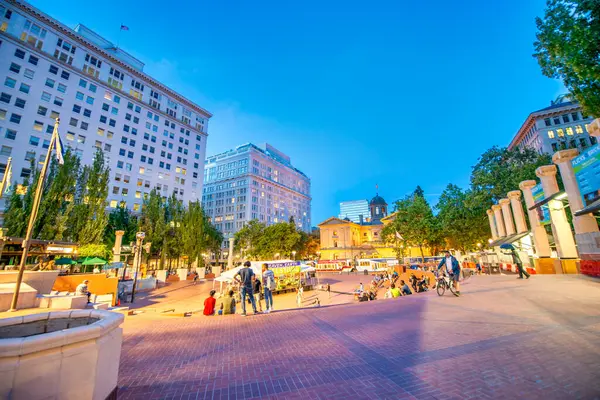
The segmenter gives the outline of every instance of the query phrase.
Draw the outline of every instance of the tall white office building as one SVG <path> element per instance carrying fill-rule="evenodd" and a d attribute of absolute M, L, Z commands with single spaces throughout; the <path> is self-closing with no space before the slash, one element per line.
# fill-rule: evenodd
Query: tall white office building
<path fill-rule="evenodd" d="M 63 144 L 74 150 L 84 164 L 90 164 L 97 149 L 103 151 L 110 167 L 109 200 L 110 208 L 122 203 L 134 211 L 139 211 L 145 195 L 156 187 L 165 197 L 175 193 L 183 202 L 199 199 L 202 191 L 208 120 L 210 113 L 144 73 L 142 62 L 82 25 L 71 29 L 23 1 L 1 0 L 0 5 L 0 170 L 5 169 L 8 156 L 13 158 L 13 181 L 19 181 L 31 174 L 30 159 L 42 163 L 49 145 L 55 119 L 60 116 L 60 132 Z"/>
<path fill-rule="evenodd" d="M 340 210 L 339 219 L 348 219 L 353 222 L 357 223 L 361 223 L 364 221 L 370 220 L 371 216 L 369 207 L 369 203 L 366 199 L 364 200 L 359 200 L 340 202 Z"/>
<path fill-rule="evenodd" d="M 268 144 L 260 146 L 248 143 L 217 155 L 207 157 L 204 172 L 204 186 L 202 199 L 203 207 L 215 226 L 227 236 L 236 232 L 251 220 L 255 219 L 268 225 L 289 221 L 292 217 L 298 228 L 308 233 L 311 228 L 311 212 L 310 179 L 303 173 L 293 166 L 289 157 Z"/>

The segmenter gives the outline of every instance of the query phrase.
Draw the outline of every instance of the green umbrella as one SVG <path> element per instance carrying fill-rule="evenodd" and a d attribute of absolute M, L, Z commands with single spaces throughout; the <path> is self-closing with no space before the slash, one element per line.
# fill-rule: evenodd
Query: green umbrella
<path fill-rule="evenodd" d="M 76 261 L 70 258 L 68 258 L 62 257 L 64 258 L 55 259 L 55 265 L 72 265 L 77 263 Z"/>
<path fill-rule="evenodd" d="M 84 261 L 80 264 L 85 265 L 103 265 L 107 263 L 106 261 L 100 258 L 96 257 L 88 257 L 84 259 Z"/>

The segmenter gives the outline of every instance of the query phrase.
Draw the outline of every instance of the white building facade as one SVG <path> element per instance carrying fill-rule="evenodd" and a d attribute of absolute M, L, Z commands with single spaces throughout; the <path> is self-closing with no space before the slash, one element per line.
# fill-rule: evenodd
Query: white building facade
<path fill-rule="evenodd" d="M 202 200 L 203 206 L 212 223 L 226 236 L 232 235 L 253 219 L 268 225 L 289 221 L 292 216 L 297 228 L 309 233 L 311 228 L 311 209 L 310 180 L 304 173 L 293 167 L 289 157 L 268 144 L 260 146 L 248 143 L 206 159 L 204 174 L 204 186 Z"/>
<path fill-rule="evenodd" d="M 596 138 L 589 135 L 588 126 L 595 118 L 584 114 L 580 105 L 565 96 L 561 96 L 549 106 L 530 114 L 509 145 L 509 149 L 529 147 L 541 153 L 553 154 L 557 151 L 572 148 L 582 150 L 596 144 Z"/>
<path fill-rule="evenodd" d="M 144 64 L 82 25 L 71 29 L 24 2 L 1 0 L 0 5 L 0 174 L 5 169 L 8 157 L 12 157 L 14 181 L 18 182 L 31 174 L 30 159 L 42 163 L 49 145 L 55 119 L 59 117 L 62 142 L 79 156 L 83 165 L 90 164 L 97 149 L 103 151 L 110 169 L 109 198 L 110 208 L 123 204 L 135 212 L 140 211 L 145 196 L 156 187 L 165 198 L 173 193 L 185 203 L 201 198 L 208 121 L 211 116 L 207 111 L 143 73 Z"/>
<path fill-rule="evenodd" d="M 343 219 L 347 218 L 356 223 L 361 223 L 370 220 L 371 216 L 369 207 L 369 203 L 366 199 L 364 200 L 359 200 L 340 202 L 340 211 L 339 218 Z"/>

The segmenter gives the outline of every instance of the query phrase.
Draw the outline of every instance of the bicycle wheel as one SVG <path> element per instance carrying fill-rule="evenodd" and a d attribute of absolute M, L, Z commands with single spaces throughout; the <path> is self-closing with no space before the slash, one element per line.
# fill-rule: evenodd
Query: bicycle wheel
<path fill-rule="evenodd" d="M 436 290 L 438 295 L 441 296 L 443 296 L 445 292 L 446 288 L 446 284 L 444 280 L 439 280 L 436 286 Z"/>
<path fill-rule="evenodd" d="M 454 281 L 451 281 L 449 285 L 449 288 L 452 294 L 456 296 L 457 294 L 454 283 Z"/>

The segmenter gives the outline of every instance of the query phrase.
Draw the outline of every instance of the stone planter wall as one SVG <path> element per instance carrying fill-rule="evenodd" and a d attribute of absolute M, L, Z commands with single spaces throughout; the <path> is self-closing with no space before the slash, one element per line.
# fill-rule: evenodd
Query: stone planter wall
<path fill-rule="evenodd" d="M 124 319 L 123 314 L 97 310 L 74 310 L 43 313 L 0 320 L 0 398 L 33 400 L 42 399 L 83 399 L 104 400 L 110 397 L 116 398 L 116 391 L 122 339 L 122 330 L 120 326 Z"/>

